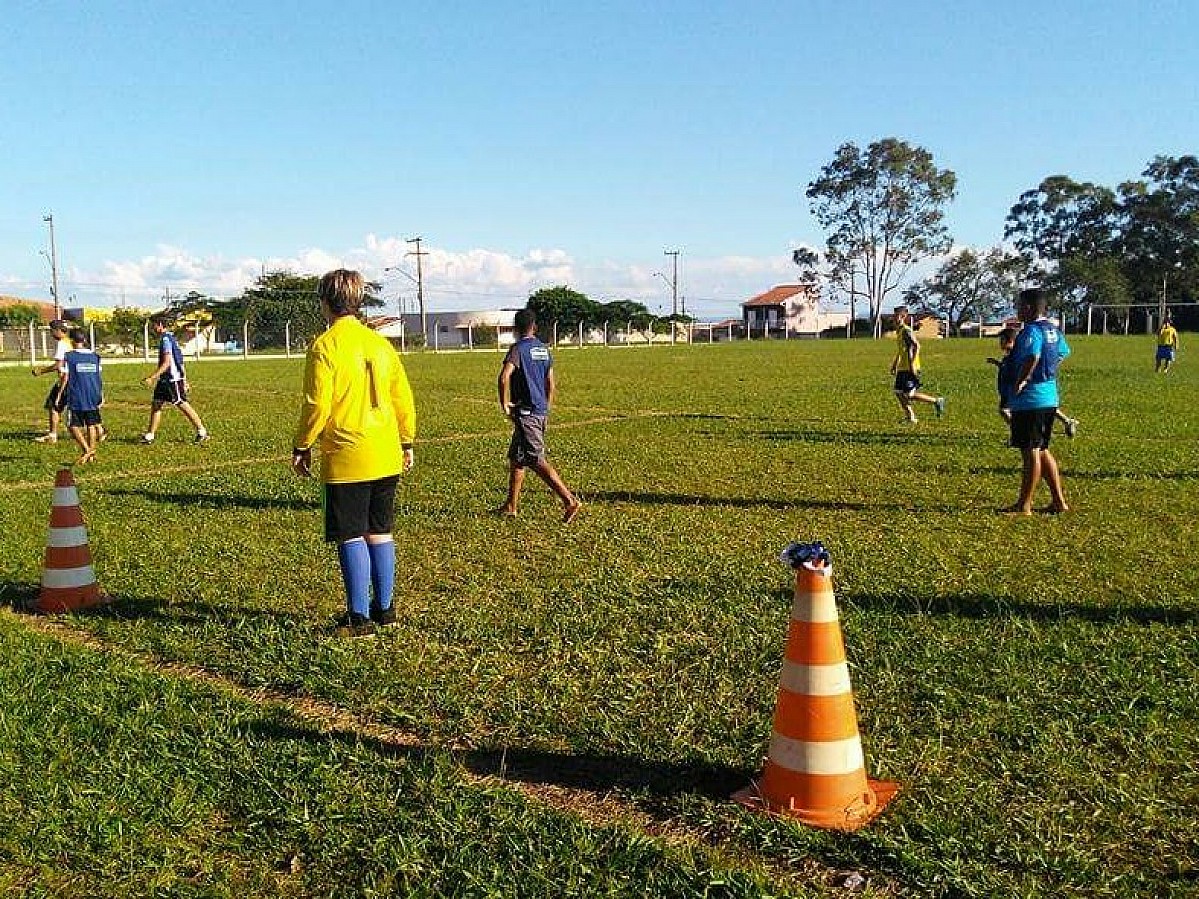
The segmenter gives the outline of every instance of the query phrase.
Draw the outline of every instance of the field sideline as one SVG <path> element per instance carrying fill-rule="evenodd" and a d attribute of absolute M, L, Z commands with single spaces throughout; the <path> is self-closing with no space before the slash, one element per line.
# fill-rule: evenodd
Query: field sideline
<path fill-rule="evenodd" d="M 828 341 L 557 351 L 561 396 L 549 430 L 554 461 L 587 505 L 573 526 L 561 527 L 549 492 L 530 482 L 521 519 L 507 522 L 485 514 L 503 499 L 507 428 L 492 398 L 499 353 L 406 355 L 420 415 L 417 466 L 401 486 L 397 527 L 399 624 L 376 639 L 338 643 L 325 633 L 342 600 L 334 557 L 319 539 L 319 490 L 286 469 L 303 361 L 189 362 L 194 401 L 215 439 L 194 447 L 183 418 L 169 411 L 155 446 L 136 446 L 149 400 L 133 365 L 106 373 L 108 440 L 97 464 L 75 469 L 100 583 L 116 599 L 108 610 L 47 623 L 0 611 L 6 682 L 0 691 L 0 893 L 19 895 L 813 896 L 835 894 L 846 870 L 867 876 L 866 896 L 1187 896 L 1199 891 L 1199 582 L 1194 523 L 1199 517 L 1199 376 L 1185 351 L 1168 378 L 1152 374 L 1153 338 L 1077 337 L 1063 377 L 1066 410 L 1083 422 L 1077 439 L 1055 438 L 1072 513 L 1012 521 L 993 512 L 1016 497 L 1020 465 L 996 413 L 992 340 L 926 342 L 927 387 L 949 397 L 947 417 L 905 428 L 889 388 L 890 342 Z M 749 814 L 725 798 L 759 772 L 770 728 L 791 593 L 779 549 L 797 537 L 830 547 L 869 774 L 903 783 L 903 793 L 871 827 L 850 836 L 816 831 Z M 48 379 L 0 369 L 0 598 L 7 607 L 37 591 L 54 468 L 75 451 L 32 444 Z"/>

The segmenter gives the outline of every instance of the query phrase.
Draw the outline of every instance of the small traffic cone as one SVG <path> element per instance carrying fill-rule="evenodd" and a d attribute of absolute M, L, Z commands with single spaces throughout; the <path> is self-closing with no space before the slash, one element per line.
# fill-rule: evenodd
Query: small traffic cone
<path fill-rule="evenodd" d="M 794 818 L 815 827 L 850 831 L 860 828 L 877 816 L 900 788 L 896 783 L 867 780 L 842 634 L 831 579 L 831 560 L 821 543 L 788 545 L 781 558 L 796 569 L 794 600 L 768 758 L 761 781 L 735 794 L 733 798 L 747 807 Z"/>
<path fill-rule="evenodd" d="M 62 465 L 56 476 L 40 595 L 33 607 L 35 611 L 50 614 L 64 613 L 94 606 L 107 601 L 96 582 L 76 485 L 73 478 L 70 465 Z"/>

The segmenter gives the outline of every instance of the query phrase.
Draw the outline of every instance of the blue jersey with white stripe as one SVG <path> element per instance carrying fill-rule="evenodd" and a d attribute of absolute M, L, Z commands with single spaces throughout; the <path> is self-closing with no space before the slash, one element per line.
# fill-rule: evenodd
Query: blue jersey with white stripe
<path fill-rule="evenodd" d="M 101 360 L 97 353 L 89 349 L 74 349 L 65 355 L 64 360 L 68 376 L 66 387 L 66 406 L 73 412 L 93 411 L 99 409 L 102 402 L 102 387 Z"/>
<path fill-rule="evenodd" d="M 183 354 L 177 341 L 172 332 L 162 332 L 159 348 L 159 364 L 169 359 L 170 363 L 168 368 L 160 377 L 160 381 L 176 382 L 185 380 Z"/>

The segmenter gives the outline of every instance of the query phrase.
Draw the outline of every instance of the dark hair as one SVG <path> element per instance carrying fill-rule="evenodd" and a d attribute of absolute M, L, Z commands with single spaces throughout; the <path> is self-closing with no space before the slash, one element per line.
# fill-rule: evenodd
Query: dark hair
<path fill-rule="evenodd" d="M 69 324 L 66 320 L 58 319 L 54 319 L 50 321 L 48 326 L 51 331 L 59 331 L 68 332 Z"/>
<path fill-rule="evenodd" d="M 1026 306 L 1036 311 L 1038 315 L 1042 315 L 1047 311 L 1048 305 L 1048 298 L 1046 292 L 1040 288 L 1027 288 L 1020 291 L 1018 295 L 1018 304 L 1021 306 Z"/>
<path fill-rule="evenodd" d="M 527 307 L 517 311 L 514 320 L 514 326 L 517 332 L 524 335 L 532 332 L 536 325 L 536 317 L 533 310 Z"/>
<path fill-rule="evenodd" d="M 1014 341 L 1019 332 L 1017 328 L 1010 327 L 1004 327 L 999 333 L 998 337 L 1001 344 L 1005 344 Z"/>
<path fill-rule="evenodd" d="M 320 280 L 318 287 L 318 296 L 335 316 L 353 315 L 357 313 L 362 303 L 364 295 L 364 280 L 359 272 L 345 269 L 338 269 L 326 273 Z"/>
<path fill-rule="evenodd" d="M 76 327 L 71 329 L 68 336 L 71 341 L 86 346 L 88 345 L 88 335 L 86 331 L 80 327 Z"/>
<path fill-rule="evenodd" d="M 150 316 L 149 321 L 151 325 L 161 326 L 165 329 L 170 328 L 173 322 L 173 317 L 168 313 L 158 313 Z"/>

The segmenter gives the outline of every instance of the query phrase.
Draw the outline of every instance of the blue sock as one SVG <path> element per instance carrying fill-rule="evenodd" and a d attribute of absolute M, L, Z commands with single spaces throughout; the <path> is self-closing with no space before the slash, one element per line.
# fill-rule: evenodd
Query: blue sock
<path fill-rule="evenodd" d="M 369 616 L 369 589 L 371 581 L 371 557 L 364 538 L 355 538 L 338 545 L 338 554 L 349 610 L 364 617 Z"/>
<path fill-rule="evenodd" d="M 395 580 L 395 568 L 396 564 L 395 545 L 392 539 L 381 542 L 368 542 L 367 547 L 369 552 L 371 567 L 371 578 L 374 596 L 374 603 L 381 611 L 391 607 Z"/>

